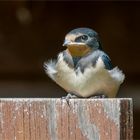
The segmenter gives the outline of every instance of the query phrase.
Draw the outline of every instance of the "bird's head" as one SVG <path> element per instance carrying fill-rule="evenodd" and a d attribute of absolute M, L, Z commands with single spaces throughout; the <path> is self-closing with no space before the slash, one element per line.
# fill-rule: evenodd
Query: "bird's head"
<path fill-rule="evenodd" d="M 79 28 L 75 29 L 69 32 L 65 37 L 64 43 L 63 46 L 66 46 L 69 52 L 72 56 L 79 56 L 81 57 L 91 52 L 92 51 L 94 51 L 98 49 L 102 49 L 101 46 L 100 41 L 98 35 L 98 33 L 91 29 L 87 28 Z"/>

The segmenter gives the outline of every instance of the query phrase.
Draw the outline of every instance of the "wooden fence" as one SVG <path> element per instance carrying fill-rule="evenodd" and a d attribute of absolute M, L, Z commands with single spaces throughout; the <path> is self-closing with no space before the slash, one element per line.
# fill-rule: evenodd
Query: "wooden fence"
<path fill-rule="evenodd" d="M 133 140 L 133 118 L 132 99 L 127 98 L 101 99 L 71 99 L 67 103 L 65 99 L 55 98 L 4 98 L 0 100 L 0 140 Z"/>

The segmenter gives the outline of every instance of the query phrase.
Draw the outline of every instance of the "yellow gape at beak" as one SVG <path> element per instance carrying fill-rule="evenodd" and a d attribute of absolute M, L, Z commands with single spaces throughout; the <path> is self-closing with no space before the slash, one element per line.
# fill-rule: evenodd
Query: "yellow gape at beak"
<path fill-rule="evenodd" d="M 77 57 L 80 56 L 78 57 L 83 56 L 90 52 L 91 49 L 89 49 L 91 48 L 84 44 L 75 44 L 71 45 L 73 44 L 66 46 L 68 47 L 67 51 L 68 50 L 71 55 L 71 56 L 76 57 Z"/>

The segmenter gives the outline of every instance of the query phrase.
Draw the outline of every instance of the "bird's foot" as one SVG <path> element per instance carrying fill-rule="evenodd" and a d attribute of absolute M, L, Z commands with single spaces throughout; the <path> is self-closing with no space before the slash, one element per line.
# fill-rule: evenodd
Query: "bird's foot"
<path fill-rule="evenodd" d="M 66 97 L 66 98 L 70 99 L 77 98 L 79 97 L 77 96 L 76 95 L 72 93 L 68 93 Z"/>
<path fill-rule="evenodd" d="M 68 105 L 69 106 L 70 106 L 69 101 L 69 99 L 74 99 L 79 97 L 77 96 L 76 95 L 72 93 L 69 93 L 65 96 L 61 98 L 64 99 L 65 99 Z"/>
<path fill-rule="evenodd" d="M 95 99 L 104 98 L 108 98 L 108 96 L 104 94 L 97 94 L 90 97 L 91 98 Z"/>

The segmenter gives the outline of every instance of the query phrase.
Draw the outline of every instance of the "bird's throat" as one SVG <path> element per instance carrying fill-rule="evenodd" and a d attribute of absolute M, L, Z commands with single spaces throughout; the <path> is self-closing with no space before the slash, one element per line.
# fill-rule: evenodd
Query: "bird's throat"
<path fill-rule="evenodd" d="M 91 51 L 90 47 L 89 47 L 85 45 L 72 45 L 68 46 L 68 49 L 67 49 L 69 53 L 70 53 L 72 57 L 81 57 L 85 55 Z"/>

